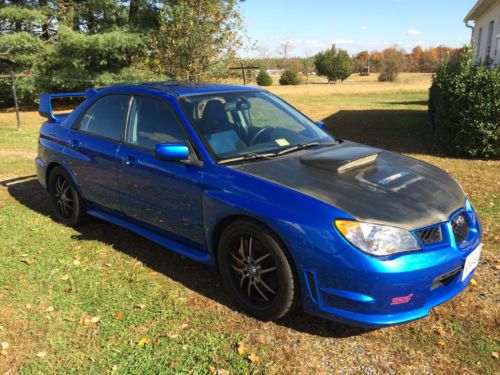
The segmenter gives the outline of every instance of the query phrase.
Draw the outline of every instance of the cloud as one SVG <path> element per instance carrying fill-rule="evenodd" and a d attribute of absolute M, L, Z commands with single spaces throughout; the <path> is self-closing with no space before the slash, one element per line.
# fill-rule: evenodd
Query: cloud
<path fill-rule="evenodd" d="M 346 45 L 358 45 L 363 44 L 363 42 L 359 40 L 350 39 L 339 38 L 332 40 L 331 44 Z"/>
<path fill-rule="evenodd" d="M 419 30 L 415 29 L 409 29 L 407 32 L 408 35 L 419 35 L 422 33 Z"/>
<path fill-rule="evenodd" d="M 368 27 L 366 26 L 361 26 L 360 29 L 363 30 L 368 30 Z"/>

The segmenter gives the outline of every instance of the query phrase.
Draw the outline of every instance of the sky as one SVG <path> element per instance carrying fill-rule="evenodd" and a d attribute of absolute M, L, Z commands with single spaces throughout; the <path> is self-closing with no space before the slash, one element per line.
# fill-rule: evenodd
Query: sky
<path fill-rule="evenodd" d="M 463 19 L 477 0 L 301 0 L 246 0 L 240 4 L 241 13 L 246 31 L 247 46 L 254 44 L 254 48 L 247 47 L 238 51 L 241 57 L 270 57 L 279 56 L 280 46 L 287 40 L 292 47 L 288 56 L 303 56 L 312 55 L 333 45 L 346 50 L 351 54 L 364 50 L 379 50 L 396 45 L 409 51 L 417 45 L 427 48 L 431 46 L 444 45 L 452 47 L 460 47 L 470 42 L 471 30 L 465 27 Z"/>

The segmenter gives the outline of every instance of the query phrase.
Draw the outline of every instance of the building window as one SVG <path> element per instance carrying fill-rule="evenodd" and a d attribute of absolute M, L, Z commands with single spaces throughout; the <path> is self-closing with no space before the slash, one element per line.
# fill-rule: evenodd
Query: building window
<path fill-rule="evenodd" d="M 491 50 L 493 31 L 494 21 L 491 21 L 489 24 L 488 29 L 487 42 L 485 59 L 487 62 L 490 58 Z"/>

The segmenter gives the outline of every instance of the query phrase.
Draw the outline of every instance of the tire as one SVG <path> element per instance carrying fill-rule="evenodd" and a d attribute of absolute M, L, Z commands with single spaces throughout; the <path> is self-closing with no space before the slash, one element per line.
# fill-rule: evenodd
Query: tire
<path fill-rule="evenodd" d="M 275 320 L 283 317 L 297 306 L 299 302 L 298 282 L 292 267 L 292 263 L 284 247 L 276 236 L 263 226 L 250 220 L 239 220 L 230 224 L 221 235 L 218 248 L 218 263 L 224 286 L 227 292 L 244 311 L 262 320 Z"/>
<path fill-rule="evenodd" d="M 75 227 L 82 223 L 85 215 L 85 210 L 83 202 L 68 172 L 62 167 L 56 165 L 49 175 L 49 193 L 51 202 L 55 217 L 58 221 L 69 227 Z"/>

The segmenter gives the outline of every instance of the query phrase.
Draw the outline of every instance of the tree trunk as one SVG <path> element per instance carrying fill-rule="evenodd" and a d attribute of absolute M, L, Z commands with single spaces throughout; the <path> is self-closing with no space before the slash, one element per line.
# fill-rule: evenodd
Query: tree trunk
<path fill-rule="evenodd" d="M 129 10 L 129 18 L 128 20 L 130 25 L 132 26 L 137 24 L 140 7 L 140 0 L 132 0 L 130 1 Z"/>
<path fill-rule="evenodd" d="M 48 40 L 50 36 L 49 33 L 49 27 L 48 22 L 44 22 L 42 25 L 42 33 L 41 35 L 42 39 L 47 40 Z M 47 8 L 48 4 L 48 0 L 39 0 L 39 4 L 40 8 Z"/>

